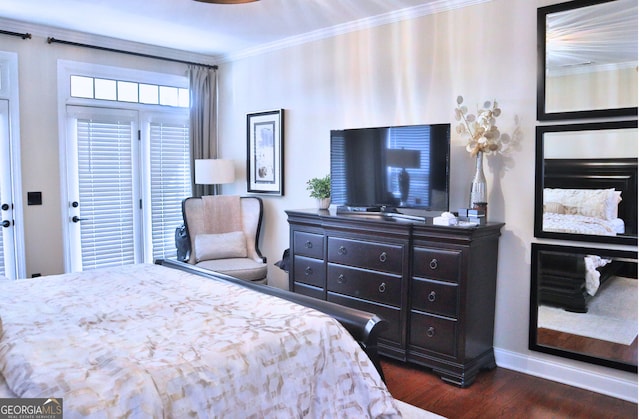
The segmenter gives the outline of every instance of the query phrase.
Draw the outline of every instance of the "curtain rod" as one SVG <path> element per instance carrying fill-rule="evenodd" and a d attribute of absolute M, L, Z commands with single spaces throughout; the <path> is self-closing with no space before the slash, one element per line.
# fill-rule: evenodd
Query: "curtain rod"
<path fill-rule="evenodd" d="M 46 42 L 50 44 L 57 43 L 74 46 L 101 50 L 104 51 L 119 53 L 137 56 L 142 57 L 174 62 L 205 67 L 210 68 L 217 70 L 219 66 L 215 65 L 211 65 L 181 60 L 146 54 L 129 51 L 110 48 L 98 46 L 67 41 L 56 39 L 52 37 L 48 37 Z"/>
<path fill-rule="evenodd" d="M 0 30 L 0 34 L 15 36 L 20 37 L 23 39 L 31 39 L 32 37 L 33 36 L 29 33 L 20 33 L 2 30 Z"/>

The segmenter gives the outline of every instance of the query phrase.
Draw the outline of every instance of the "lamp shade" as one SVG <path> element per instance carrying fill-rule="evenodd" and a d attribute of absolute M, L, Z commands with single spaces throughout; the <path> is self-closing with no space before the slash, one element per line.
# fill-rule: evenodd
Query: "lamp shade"
<path fill-rule="evenodd" d="M 230 183 L 234 182 L 235 178 L 235 174 L 234 165 L 232 160 L 214 159 L 195 159 L 195 183 L 198 184 L 212 185 Z"/>
<path fill-rule="evenodd" d="M 404 168 L 420 168 L 420 150 L 392 149 L 387 149 L 387 165 L 391 167 Z"/>

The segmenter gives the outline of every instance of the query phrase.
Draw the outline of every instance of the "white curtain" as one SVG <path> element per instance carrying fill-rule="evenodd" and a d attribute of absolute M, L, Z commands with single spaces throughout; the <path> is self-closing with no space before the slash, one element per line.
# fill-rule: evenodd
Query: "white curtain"
<path fill-rule="evenodd" d="M 217 72 L 216 68 L 191 65 L 189 69 L 189 84 L 191 104 L 190 113 L 190 127 L 191 179 L 193 196 L 211 195 L 216 193 L 214 185 L 195 185 L 194 159 L 210 159 L 217 158 L 217 139 L 218 112 L 217 105 Z"/>

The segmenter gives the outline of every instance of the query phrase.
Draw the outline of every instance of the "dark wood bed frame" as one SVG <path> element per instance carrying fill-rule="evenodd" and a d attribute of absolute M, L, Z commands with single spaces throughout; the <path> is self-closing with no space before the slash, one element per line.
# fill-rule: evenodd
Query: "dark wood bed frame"
<path fill-rule="evenodd" d="M 155 261 L 156 264 L 188 272 L 211 279 L 232 283 L 262 293 L 278 297 L 319 311 L 329 315 L 339 321 L 343 326 L 359 344 L 374 364 L 384 381 L 384 377 L 379 358 L 377 344 L 379 333 L 388 327 L 388 322 L 374 314 L 328 302 L 277 288 L 245 281 L 212 271 L 196 267 L 187 263 L 174 260 L 165 259 Z"/>
<path fill-rule="evenodd" d="M 637 217 L 638 211 L 638 179 L 636 158 L 614 159 L 544 159 L 544 188 L 580 189 L 605 189 L 614 188 L 622 193 L 622 199 L 618 208 L 618 214 L 625 224 L 625 235 L 637 235 L 638 227 Z M 586 312 L 590 296 L 586 293 L 584 255 L 572 254 L 556 254 L 540 258 L 538 269 L 539 302 L 564 308 L 569 311 Z M 599 269 L 601 273 L 600 284 L 619 272 L 622 268 L 619 263 L 611 263 Z M 593 241 L 597 241 L 599 236 L 595 236 Z M 562 238 L 558 235 L 553 238 Z"/>
<path fill-rule="evenodd" d="M 638 229 L 637 217 L 638 213 L 638 162 L 636 158 L 617 158 L 613 159 L 544 159 L 544 188 L 581 189 L 607 189 L 612 188 L 622 192 L 622 200 L 618 207 L 618 214 L 625 224 L 625 235 L 637 235 Z"/>
<path fill-rule="evenodd" d="M 591 297 L 586 291 L 585 276 L 586 271 L 584 258 L 588 254 L 568 253 L 541 253 L 538 258 L 538 294 L 540 303 L 560 307 L 572 312 L 586 313 L 588 309 L 588 302 Z M 598 269 L 600 273 L 600 285 L 604 284 L 607 280 L 621 272 L 624 268 L 623 262 L 614 261 Z"/>

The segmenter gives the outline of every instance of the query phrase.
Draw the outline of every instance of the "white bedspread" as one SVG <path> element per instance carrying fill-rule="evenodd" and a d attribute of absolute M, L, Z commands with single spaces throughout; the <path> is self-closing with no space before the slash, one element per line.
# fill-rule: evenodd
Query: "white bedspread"
<path fill-rule="evenodd" d="M 573 214 L 543 213 L 543 231 L 550 232 L 558 232 L 578 234 L 601 235 L 614 236 L 618 233 L 624 233 L 624 223 L 621 219 L 607 220 L 599 218 Z"/>
<path fill-rule="evenodd" d="M 157 265 L 135 265 L 17 281 L 0 284 L 0 370 L 11 392 L 21 397 L 63 397 L 64 418 L 163 417 L 286 418 L 303 417 L 334 418 L 397 417 L 397 407 L 368 357 L 337 321 L 319 312 L 237 286 L 208 279 Z"/>

